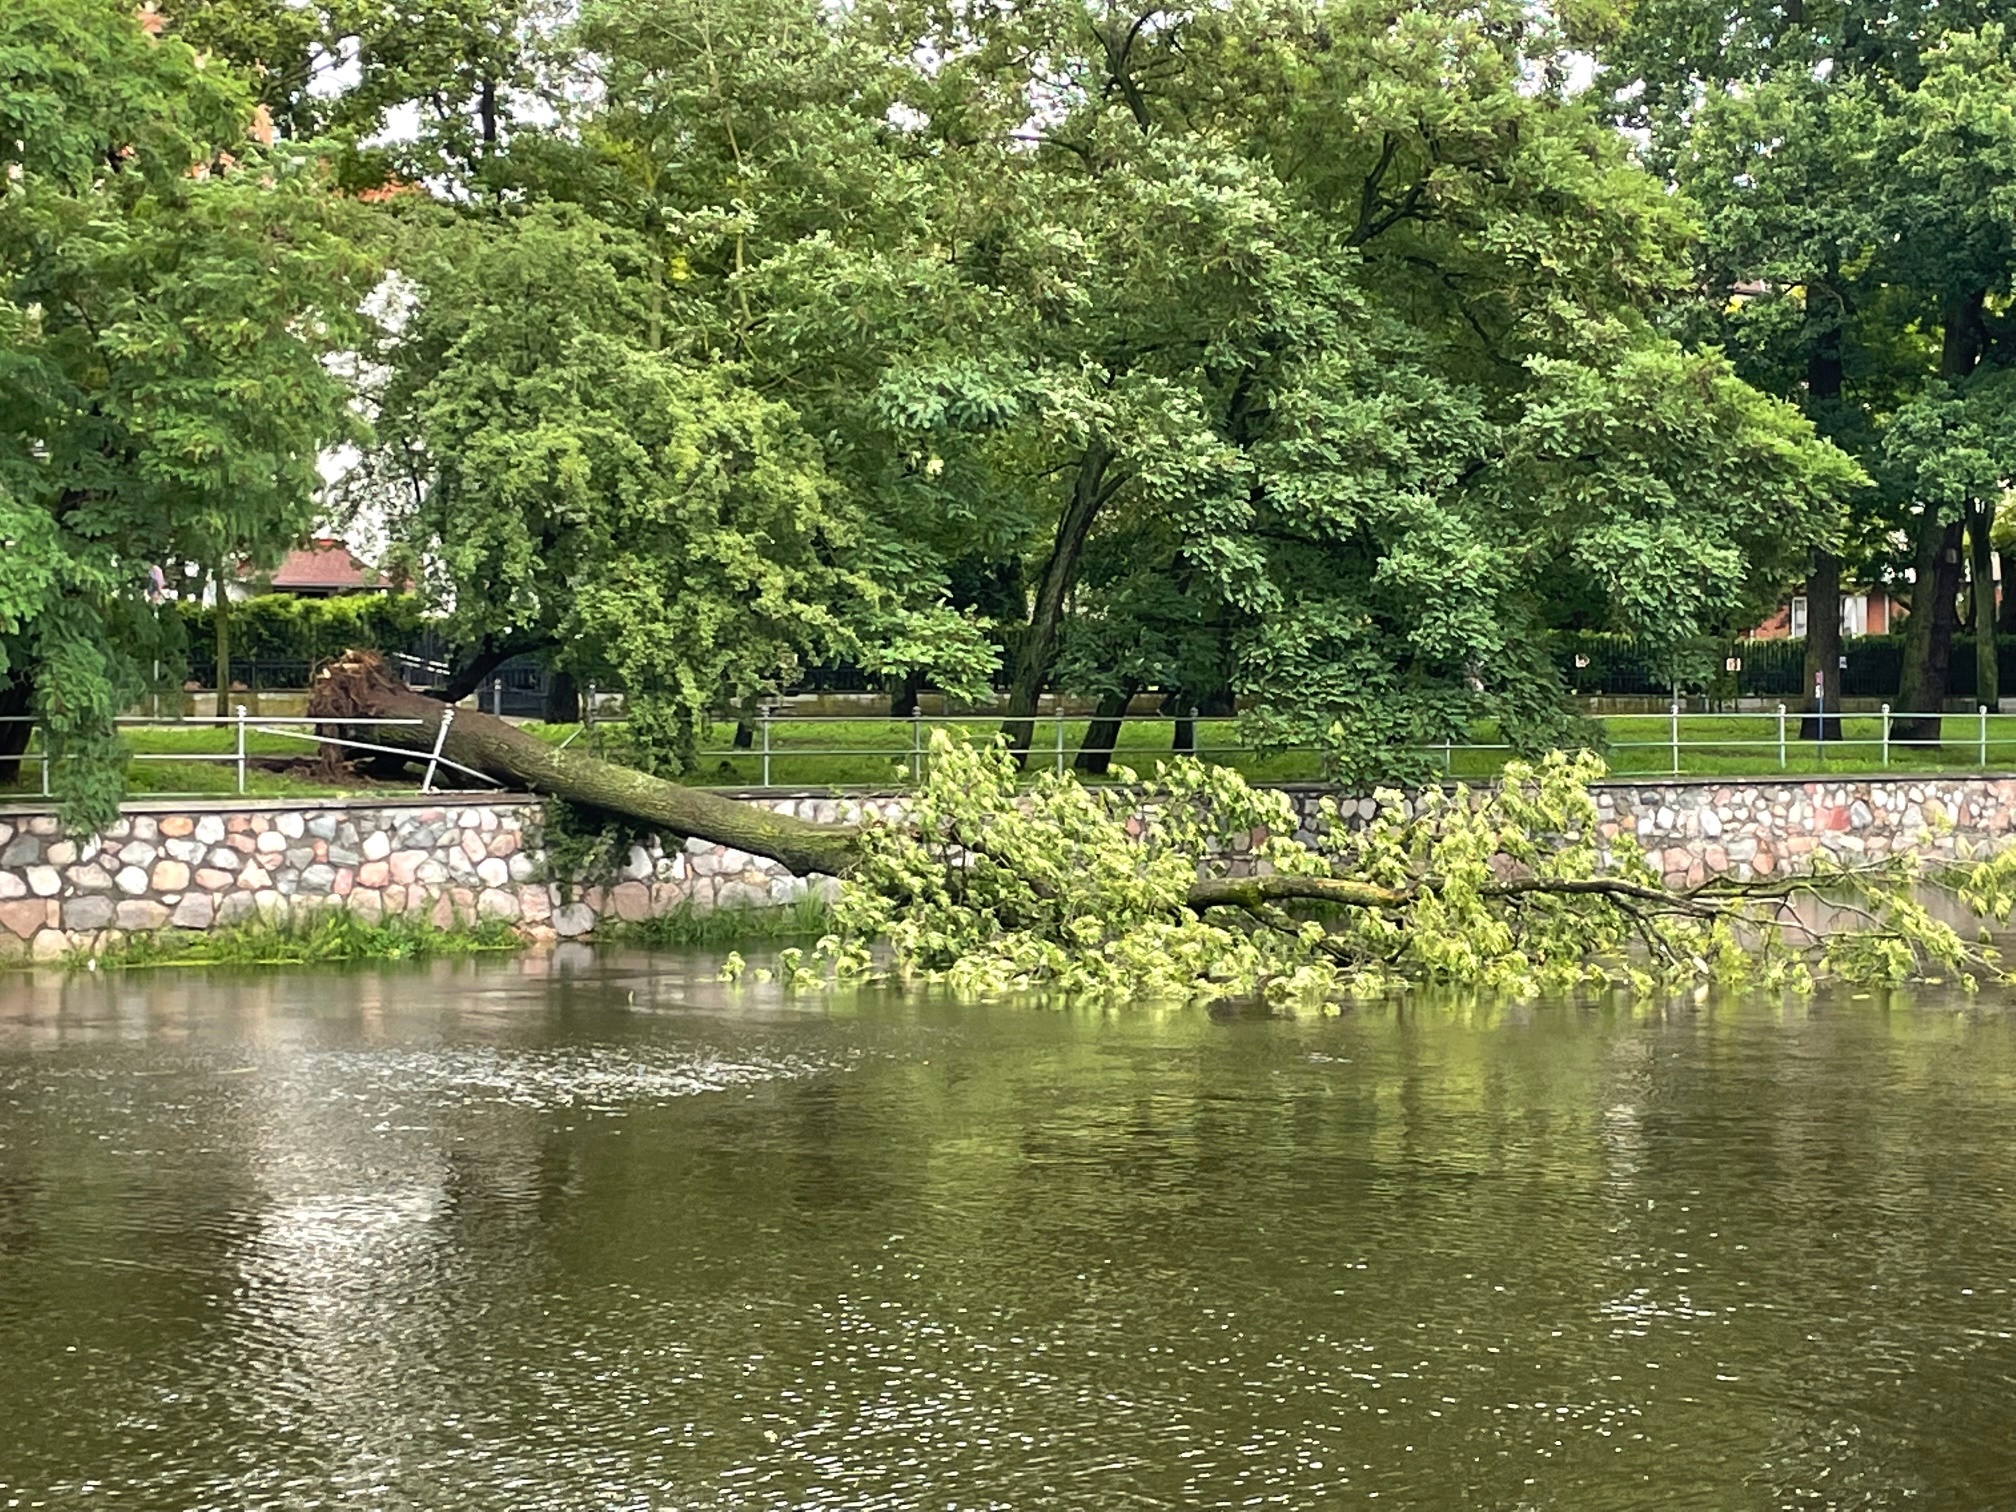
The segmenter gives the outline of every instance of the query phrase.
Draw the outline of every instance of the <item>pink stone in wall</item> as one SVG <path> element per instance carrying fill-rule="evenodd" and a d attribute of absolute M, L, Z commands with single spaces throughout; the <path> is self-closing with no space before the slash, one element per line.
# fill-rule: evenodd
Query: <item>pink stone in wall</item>
<path fill-rule="evenodd" d="M 255 890 L 269 888 L 271 881 L 270 876 L 262 866 L 255 862 L 249 862 L 237 875 L 237 885 L 242 890 Z"/>
<path fill-rule="evenodd" d="M 1751 864 L 1756 875 L 1760 877 L 1768 876 L 1775 868 L 1775 859 L 1773 853 L 1767 848 L 1760 844 Z"/>
<path fill-rule="evenodd" d="M 460 841 L 460 846 L 465 856 L 473 863 L 480 861 L 486 857 L 487 851 L 479 830 L 470 829 L 463 832 Z"/>
<path fill-rule="evenodd" d="M 28 940 L 46 925 L 52 924 L 49 902 L 39 899 L 0 902 L 0 926 L 22 940 Z"/>
<path fill-rule="evenodd" d="M 540 924 L 550 919 L 552 911 L 551 899 L 545 886 L 529 884 L 516 889 L 522 918 L 527 924 Z"/>
<path fill-rule="evenodd" d="M 619 918 L 627 922 L 639 922 L 651 916 L 651 899 L 649 890 L 642 882 L 627 881 L 617 885 L 610 893 L 610 906 Z"/>
<path fill-rule="evenodd" d="M 332 883 L 332 894 L 339 897 L 347 897 L 355 885 L 355 872 L 350 867 L 336 869 Z"/>
<path fill-rule="evenodd" d="M 204 867 L 197 870 L 194 875 L 195 886 L 212 892 L 228 889 L 235 879 L 232 873 L 214 868 Z"/>
<path fill-rule="evenodd" d="M 366 862 L 357 869 L 356 880 L 358 887 L 376 889 L 384 887 L 391 879 L 389 862 L 384 860 Z"/>
<path fill-rule="evenodd" d="M 416 879 L 417 869 L 426 858 L 426 851 L 408 849 L 393 853 L 388 859 L 390 873 L 394 881 L 402 885 L 411 885 Z"/>
<path fill-rule="evenodd" d="M 256 839 L 248 833 L 234 832 L 228 836 L 227 842 L 230 848 L 241 854 L 251 855 L 256 851 Z"/>
<path fill-rule="evenodd" d="M 181 815 L 172 815 L 161 818 L 159 825 L 159 833 L 165 838 L 184 838 L 193 834 L 195 822 L 192 817 Z"/>

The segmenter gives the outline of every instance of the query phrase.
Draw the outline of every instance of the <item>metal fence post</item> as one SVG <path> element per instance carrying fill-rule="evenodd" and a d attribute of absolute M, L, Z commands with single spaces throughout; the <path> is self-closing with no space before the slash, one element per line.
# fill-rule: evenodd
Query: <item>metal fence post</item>
<path fill-rule="evenodd" d="M 1060 695 L 1055 706 L 1055 773 L 1060 777 L 1065 773 L 1065 744 L 1064 711 Z"/>
<path fill-rule="evenodd" d="M 421 789 L 423 794 L 432 792 L 437 769 L 455 711 L 453 705 L 444 707 L 441 719 L 437 727 L 437 734 L 423 778 Z"/>
<path fill-rule="evenodd" d="M 242 796 L 247 790 L 247 729 L 246 724 L 247 706 L 239 703 L 236 707 L 236 772 L 237 792 Z"/>
<path fill-rule="evenodd" d="M 1778 764 L 1782 771 L 1787 766 L 1786 744 L 1787 739 L 1786 724 L 1786 707 L 1782 702 L 1777 705 L 1776 719 L 1777 724 Z"/>
<path fill-rule="evenodd" d="M 761 745 L 761 767 L 760 771 L 761 785 L 766 788 L 771 785 L 771 706 L 765 702 L 759 706 L 759 725 Z"/>
<path fill-rule="evenodd" d="M 1881 762 L 1886 769 L 1890 764 L 1891 714 L 1891 706 L 1887 703 L 1880 705 L 1881 749 Z"/>
<path fill-rule="evenodd" d="M 1680 701 L 1676 695 L 1671 705 L 1670 714 L 1671 753 L 1671 771 L 1675 776 L 1681 771 L 1680 745 Z"/>
<path fill-rule="evenodd" d="M 503 717 L 503 685 L 501 677 L 494 677 L 492 683 L 492 712 L 495 717 Z"/>
<path fill-rule="evenodd" d="M 911 763 L 913 784 L 921 785 L 922 777 L 922 714 L 914 709 L 911 717 L 912 735 L 912 759 Z"/>
<path fill-rule="evenodd" d="M 1984 770 L 1988 764 L 1988 708 L 1982 704 L 1979 708 L 1979 764 Z"/>

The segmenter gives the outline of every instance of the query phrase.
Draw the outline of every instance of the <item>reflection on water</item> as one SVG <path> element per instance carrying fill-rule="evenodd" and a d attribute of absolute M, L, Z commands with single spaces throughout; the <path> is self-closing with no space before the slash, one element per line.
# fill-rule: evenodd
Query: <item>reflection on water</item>
<path fill-rule="evenodd" d="M 2003 1004 L 1942 999 L 1528 1007 L 1433 1001 L 1321 1021 L 1216 1020 L 1197 1011 L 1098 1014 L 874 996 L 802 1003 L 716 985 L 704 960 L 576 954 L 378 971 L 0 979 L 0 1507 L 277 1508 L 1082 1508 L 1372 1505 L 1429 1508 L 1995 1508 L 2016 1505 L 2016 1034 Z"/>

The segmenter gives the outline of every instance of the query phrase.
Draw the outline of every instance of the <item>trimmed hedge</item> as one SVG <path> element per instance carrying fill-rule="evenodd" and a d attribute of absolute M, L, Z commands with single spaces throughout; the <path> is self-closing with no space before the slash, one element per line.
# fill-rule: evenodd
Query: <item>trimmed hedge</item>
<path fill-rule="evenodd" d="M 255 596 L 230 605 L 232 660 L 320 662 L 353 647 L 391 652 L 418 652 L 429 627 L 418 595 L 380 593 L 311 598 L 276 593 Z M 187 631 L 190 662 L 210 664 L 214 645 L 214 606 L 176 605 Z"/>

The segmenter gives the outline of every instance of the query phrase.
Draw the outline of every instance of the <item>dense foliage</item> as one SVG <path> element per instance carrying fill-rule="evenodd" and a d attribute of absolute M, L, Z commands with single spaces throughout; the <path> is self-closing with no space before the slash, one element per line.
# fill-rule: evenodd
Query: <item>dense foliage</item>
<path fill-rule="evenodd" d="M 257 141 L 252 100 L 239 79 L 173 39 L 149 37 L 123 0 L 30 0 L 0 8 L 0 552 L 0 714 L 33 713 L 80 815 L 102 815 L 119 794 L 112 721 L 138 694 L 141 667 L 167 646 L 148 592 L 150 569 L 275 559 L 311 526 L 318 454 L 350 428 L 347 387 L 325 359 L 353 340 L 369 267 L 354 246 L 317 156 Z M 0 762 L 21 749 L 27 726 L 0 723 Z"/>
<path fill-rule="evenodd" d="M 1283 793 L 1251 789 L 1238 774 L 1183 759 L 1160 767 L 1146 787 L 1096 788 L 1049 774 L 1024 790 L 1005 750 L 957 744 L 940 734 L 909 826 L 873 829 L 836 908 L 836 931 L 814 954 L 791 954 L 785 968 L 801 987 L 877 970 L 870 943 L 886 941 L 896 973 L 940 976 L 960 991 L 983 994 L 1038 986 L 1089 999 L 1234 997 L 1320 1005 L 1430 982 L 1520 994 L 1613 986 L 1646 993 L 1720 982 L 1804 991 L 1820 978 L 1879 985 L 1917 979 L 2008 980 L 1998 951 L 1945 923 L 1935 902 L 1950 899 L 1959 914 L 2002 925 L 2016 908 L 2016 850 L 1934 871 L 1911 859 L 1859 868 L 1822 863 L 1810 874 L 1752 882 L 1716 878 L 1687 891 L 1670 890 L 1628 833 L 1605 839 L 1589 784 L 1603 768 L 1587 754 L 1513 765 L 1495 788 L 1384 792 L 1369 824 L 1345 823 L 1329 801 L 1313 845 L 1296 839 L 1296 817 Z"/>
<path fill-rule="evenodd" d="M 1918 738 L 1936 733 L 1964 583 L 1993 583 L 1995 512 L 2016 460 L 2008 394 L 2016 347 L 2007 307 L 2016 268 L 2016 125 L 2008 106 L 2016 81 L 2007 7 L 1836 0 L 1772 7 L 1661 0 L 1641 7 L 1594 8 L 1585 18 L 1623 122 L 1647 134 L 1649 160 L 1699 207 L 1702 232 L 1694 253 L 1707 299 L 1677 312 L 1691 339 L 1718 342 L 1753 384 L 1798 402 L 1823 433 L 1856 456 L 1871 478 L 1838 542 L 1820 541 L 1811 565 L 1808 685 L 1819 671 L 1834 702 L 1840 577 L 1887 576 L 1913 600 L 1898 707 L 1930 715 L 1908 731 Z M 1996 593 L 1969 593 L 1981 696 L 1994 702 Z"/>
<path fill-rule="evenodd" d="M 159 627 L 144 590 L 150 568 L 269 558 L 328 508 L 382 527 L 462 651 L 452 694 L 515 654 L 629 692 L 642 758 L 678 767 L 704 714 L 749 703 L 817 662 L 973 693 L 1006 672 L 1013 744 L 1046 689 L 1248 709 L 1251 740 L 1319 740 L 1341 780 L 1418 776 L 1414 750 L 1487 716 L 1521 749 L 1543 750 L 1572 729 L 1545 633 L 1556 624 L 1634 634 L 1672 662 L 1767 604 L 1814 549 L 1835 550 L 1863 469 L 1713 348 L 1682 342 L 1694 282 L 1691 208 L 1637 159 L 1600 94 L 1572 88 L 1568 41 L 1543 12 L 1506 0 L 1385 10 L 1364 0 L 1184 3 L 747 0 L 415 0 L 411 5 L 194 0 L 143 16 L 115 0 L 17 0 L 0 20 L 0 280 L 0 476 L 19 573 L 0 586 L 0 656 L 63 752 L 98 752 Z M 1863 458 L 1958 498 L 1980 478 L 1922 448 Z M 86 813 L 104 811 L 112 768 L 100 758 L 59 767 Z M 315 461 L 346 439 L 358 450 L 338 497 L 318 499 Z"/>
<path fill-rule="evenodd" d="M 968 690 L 1006 663 L 1013 738 L 1045 689 L 1256 703 L 1251 736 L 1327 740 L 1342 778 L 1406 775 L 1406 751 L 1484 713 L 1534 749 L 1564 733 L 1562 690 L 1540 636 L 1564 611 L 1676 647 L 1752 614 L 1836 524 L 1857 468 L 1712 352 L 1683 350 L 1657 320 L 1686 287 L 1689 219 L 1593 106 L 1558 78 L 1563 40 L 1524 6 L 1426 6 L 1396 17 L 1353 0 L 1260 0 L 1124 10 L 1100 0 L 1048 0 L 1007 8 L 891 2 L 835 9 L 807 0 L 650 0 L 584 7 L 572 27 L 523 29 L 522 66 L 556 80 L 557 122 L 504 110 L 481 164 L 387 201 L 400 274 L 370 395 L 381 443 L 353 482 L 411 550 L 481 670 L 514 651 L 632 690 L 676 762 L 682 728 L 829 658 Z"/>
<path fill-rule="evenodd" d="M 396 651 L 411 649 L 429 627 L 425 601 L 413 593 L 373 593 L 312 598 L 269 592 L 229 604 L 228 614 L 233 654 L 248 659 L 317 663 L 354 648 Z M 193 659 L 200 659 L 206 646 L 214 644 L 215 607 L 184 600 L 174 606 Z"/>

